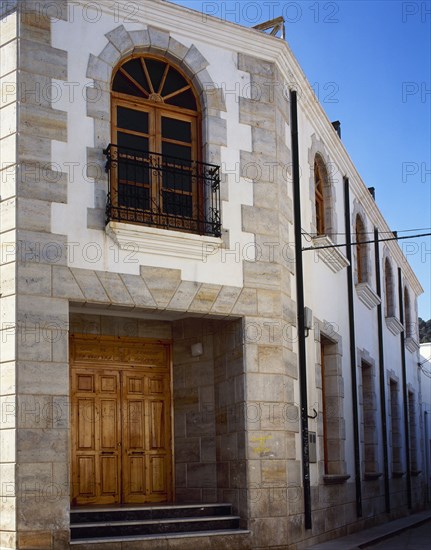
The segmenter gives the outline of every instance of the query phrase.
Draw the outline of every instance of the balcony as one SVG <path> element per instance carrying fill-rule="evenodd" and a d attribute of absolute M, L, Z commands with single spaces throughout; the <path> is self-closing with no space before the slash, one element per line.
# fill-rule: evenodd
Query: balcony
<path fill-rule="evenodd" d="M 186 159 L 172 157 L 158 153 L 133 149 L 111 144 L 103 151 L 107 158 L 106 169 L 109 176 L 109 187 L 106 211 L 107 223 L 118 222 L 141 225 L 167 230 L 176 231 L 211 237 L 221 237 L 220 198 L 220 170 L 219 166 Z"/>

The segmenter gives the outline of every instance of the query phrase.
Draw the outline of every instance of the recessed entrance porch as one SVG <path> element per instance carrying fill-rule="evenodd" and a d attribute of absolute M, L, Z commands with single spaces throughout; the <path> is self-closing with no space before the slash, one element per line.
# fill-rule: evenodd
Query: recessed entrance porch
<path fill-rule="evenodd" d="M 241 320 L 225 320 L 193 318 L 166 320 L 158 317 L 146 318 L 74 312 L 70 315 L 70 334 L 81 335 L 72 337 L 70 351 L 71 395 L 71 455 L 72 506 L 90 504 L 94 505 L 138 503 L 232 503 L 234 513 L 240 512 L 245 503 L 246 481 L 244 446 L 244 374 Z M 99 422 L 80 423 L 77 404 L 82 399 L 84 410 L 91 402 L 104 414 L 90 413 L 90 418 L 99 418 Z M 77 463 L 78 438 L 88 449 L 89 458 L 82 453 L 84 467 L 79 471 Z M 82 480 L 86 478 L 95 491 L 95 496 L 86 497 Z M 199 344 L 197 356 L 192 351 L 193 344 Z M 91 450 L 90 438 L 99 446 Z M 81 342 L 81 352 L 76 353 L 77 341 Z M 83 350 L 82 343 L 93 349 Z"/>

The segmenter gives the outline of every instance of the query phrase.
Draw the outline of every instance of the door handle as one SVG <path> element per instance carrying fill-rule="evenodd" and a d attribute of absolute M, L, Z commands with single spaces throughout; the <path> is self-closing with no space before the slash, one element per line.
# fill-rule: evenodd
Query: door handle
<path fill-rule="evenodd" d="M 146 453 L 142 451 L 130 451 L 129 454 L 134 455 L 143 455 Z"/>
<path fill-rule="evenodd" d="M 113 455 L 116 453 L 113 451 L 102 451 L 101 454 L 104 455 Z"/>

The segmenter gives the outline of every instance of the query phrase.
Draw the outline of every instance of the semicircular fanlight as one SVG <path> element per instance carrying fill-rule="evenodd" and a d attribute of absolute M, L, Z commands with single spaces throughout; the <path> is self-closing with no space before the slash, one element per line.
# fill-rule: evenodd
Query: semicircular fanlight
<path fill-rule="evenodd" d="M 171 65 L 164 61 L 151 58 L 140 57 L 131 59 L 125 63 L 118 69 L 114 78 L 112 89 L 116 92 L 133 96 L 153 102 L 163 103 L 191 110 L 197 110 L 197 106 L 196 99 L 191 86 L 181 73 Z"/>

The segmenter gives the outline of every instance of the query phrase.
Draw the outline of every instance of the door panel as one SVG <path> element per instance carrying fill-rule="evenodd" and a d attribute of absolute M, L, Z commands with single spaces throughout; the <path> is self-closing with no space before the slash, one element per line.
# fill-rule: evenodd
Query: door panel
<path fill-rule="evenodd" d="M 106 456 L 102 454 L 100 462 L 101 466 L 101 496 L 109 498 L 110 495 L 117 494 L 119 485 L 118 480 L 118 468 L 119 470 L 118 457 L 116 456 Z"/>
<path fill-rule="evenodd" d="M 165 346 L 155 344 L 140 350 L 148 357 L 164 354 L 165 362 L 154 367 L 117 365 L 114 359 L 104 361 L 100 365 L 88 363 L 77 365 L 72 362 L 71 375 L 72 399 L 72 505 L 98 504 L 167 502 L 172 499 L 171 400 L 169 358 Z M 126 357 L 126 348 L 119 345 L 119 356 Z"/>
<path fill-rule="evenodd" d="M 121 446 L 120 417 L 120 374 L 116 371 L 102 369 L 82 368 L 72 369 L 72 454 L 72 504 L 110 504 L 119 502 L 119 475 Z"/>
<path fill-rule="evenodd" d="M 148 469 L 149 473 L 149 480 L 150 490 L 153 495 L 159 495 L 163 496 L 167 492 L 166 477 L 166 456 L 158 456 L 150 456 L 148 461 L 149 467 Z"/>
<path fill-rule="evenodd" d="M 119 442 L 118 439 L 118 433 L 117 404 L 116 400 L 101 399 L 100 402 L 101 413 L 100 422 L 100 448 L 102 452 L 107 452 L 116 451 Z"/>
<path fill-rule="evenodd" d="M 142 370 L 131 371 L 126 370 L 122 371 L 124 447 L 123 456 L 124 465 L 123 472 L 123 497 L 125 502 L 143 503 L 148 502 L 167 502 L 171 497 L 170 479 L 172 474 L 166 465 L 162 468 L 153 468 L 152 457 L 155 441 L 158 445 L 157 451 L 162 453 L 162 460 L 171 459 L 170 430 L 170 397 L 169 378 L 166 373 L 162 375 L 154 375 Z M 154 386 L 157 390 L 159 403 L 153 403 L 151 391 Z M 169 420 L 165 417 L 169 409 Z"/>
<path fill-rule="evenodd" d="M 96 489 L 94 481 L 96 477 L 95 456 L 86 456 L 78 455 L 77 458 L 78 487 L 77 489 L 79 494 L 84 498 L 86 497 L 91 499 L 96 497 Z"/>
<path fill-rule="evenodd" d="M 77 403 L 78 413 L 78 431 L 77 435 L 78 445 L 78 450 L 83 451 L 95 449 L 95 426 L 94 422 L 95 414 L 95 398 L 91 399 L 78 399 Z"/>
<path fill-rule="evenodd" d="M 149 408 L 150 412 L 150 449 L 152 450 L 159 449 L 163 448 L 165 443 L 164 432 L 165 425 L 164 418 L 164 401 L 152 401 Z"/>

